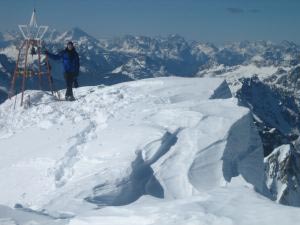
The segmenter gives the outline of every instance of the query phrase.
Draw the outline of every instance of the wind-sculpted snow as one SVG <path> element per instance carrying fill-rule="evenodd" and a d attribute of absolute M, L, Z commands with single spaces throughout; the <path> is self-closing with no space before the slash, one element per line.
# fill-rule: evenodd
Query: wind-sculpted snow
<path fill-rule="evenodd" d="M 166 198 L 178 198 L 190 196 L 195 193 L 210 190 L 231 181 L 232 177 L 240 175 L 255 186 L 261 191 L 263 190 L 263 165 L 260 163 L 263 157 L 263 150 L 258 136 L 253 126 L 251 126 L 251 117 L 246 109 L 236 108 L 232 108 L 230 114 L 225 116 L 223 111 L 218 108 L 228 107 L 228 102 L 218 100 L 214 100 L 192 107 L 193 110 L 200 113 L 198 121 L 190 121 L 191 124 L 182 131 L 179 135 L 177 143 L 158 163 L 154 165 L 154 170 L 157 174 L 158 180 L 162 184 Z M 233 118 L 238 121 L 232 123 Z M 178 171 L 182 172 L 177 175 Z"/>
<path fill-rule="evenodd" d="M 47 224 L 52 220 L 59 224 L 111 224 L 175 224 L 255 224 L 259 221 L 264 223 L 281 222 L 283 216 L 287 225 L 300 217 L 298 211 L 276 205 L 253 191 L 264 192 L 264 170 L 262 145 L 248 109 L 238 106 L 236 99 L 232 98 L 228 87 L 222 79 L 202 78 L 179 78 L 171 77 L 150 79 L 120 84 L 108 87 L 98 86 L 75 89 L 76 102 L 58 101 L 48 93 L 37 91 L 27 91 L 26 96 L 30 95 L 31 103 L 26 109 L 18 106 L 14 109 L 14 98 L 3 103 L 0 107 L 0 206 L 0 219 L 6 223 L 26 224 L 29 215 L 36 224 Z M 260 211 L 264 217 L 257 217 L 253 211 Z M 247 220 L 241 219 L 246 213 L 250 213 Z"/>

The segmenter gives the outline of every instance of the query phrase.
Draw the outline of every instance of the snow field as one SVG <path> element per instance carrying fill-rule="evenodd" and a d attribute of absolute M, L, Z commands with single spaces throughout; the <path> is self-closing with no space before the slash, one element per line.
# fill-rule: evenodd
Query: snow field
<path fill-rule="evenodd" d="M 180 78 L 171 77 L 144 80 L 120 84 L 108 87 L 85 87 L 74 90 L 78 101 L 72 102 L 56 101 L 54 97 L 46 93 L 35 91 L 27 91 L 26 95 L 31 95 L 32 106 L 26 109 L 18 107 L 13 111 L 14 98 L 0 105 L 0 205 L 5 205 L 0 212 L 0 218 L 18 223 L 28 223 L 28 216 L 38 224 L 49 224 L 52 220 L 60 224 L 82 225 L 89 224 L 131 224 L 186 224 L 191 225 L 210 224 L 289 224 L 299 217 L 299 210 L 277 205 L 253 190 L 264 191 L 263 180 L 264 171 L 262 146 L 248 109 L 237 106 L 237 100 L 231 97 L 229 88 L 222 79 L 202 78 Z M 17 205 L 19 209 L 12 210 L 7 207 L 13 207 Z"/>

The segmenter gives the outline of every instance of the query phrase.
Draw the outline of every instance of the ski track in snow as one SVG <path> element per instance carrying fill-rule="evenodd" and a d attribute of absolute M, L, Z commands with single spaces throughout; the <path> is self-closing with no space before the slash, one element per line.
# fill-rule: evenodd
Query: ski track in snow
<path fill-rule="evenodd" d="M 73 172 L 72 168 L 76 162 L 80 160 L 81 156 L 80 157 L 81 152 L 86 146 L 90 142 L 97 138 L 97 133 L 101 127 L 105 127 L 108 120 L 112 117 L 114 117 L 117 111 L 120 110 L 131 102 L 121 100 L 125 98 L 121 90 L 108 91 L 108 93 L 103 93 L 103 95 L 97 96 L 99 95 L 93 96 L 93 89 L 89 90 L 90 94 L 88 97 L 84 95 L 79 96 L 79 103 L 84 106 L 85 105 L 95 105 L 88 108 L 84 108 L 87 110 L 84 113 L 80 112 L 74 117 L 74 121 L 79 121 L 82 119 L 79 115 L 95 115 L 89 118 L 89 124 L 81 132 L 70 138 L 75 140 L 73 145 L 68 149 L 64 157 L 59 161 L 55 167 L 55 180 L 57 187 L 63 186 L 72 176 Z M 108 97 L 112 99 L 109 105 L 114 105 L 110 109 L 110 111 L 107 110 L 109 104 L 101 104 L 102 101 L 105 102 Z M 99 97 L 100 104 L 93 101 Z M 92 111 L 89 109 L 94 109 Z M 97 111 L 99 109 L 102 111 Z"/>
<path fill-rule="evenodd" d="M 55 178 L 57 187 L 63 186 L 72 175 L 73 173 L 72 168 L 76 162 L 80 159 L 80 150 L 84 148 L 87 143 L 91 140 L 96 138 L 97 137 L 95 133 L 96 125 L 92 122 L 90 122 L 86 129 L 85 129 L 74 137 L 71 137 L 76 140 L 73 146 L 67 150 L 66 154 L 65 155 L 62 159 L 58 161 L 57 165 L 55 167 Z"/>

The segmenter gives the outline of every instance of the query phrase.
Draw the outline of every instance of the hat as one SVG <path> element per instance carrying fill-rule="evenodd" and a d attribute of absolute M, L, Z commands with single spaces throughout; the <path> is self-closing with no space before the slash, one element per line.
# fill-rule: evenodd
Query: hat
<path fill-rule="evenodd" d="M 74 46 L 73 42 L 71 41 L 70 40 L 67 44 L 67 45 L 71 45 Z"/>

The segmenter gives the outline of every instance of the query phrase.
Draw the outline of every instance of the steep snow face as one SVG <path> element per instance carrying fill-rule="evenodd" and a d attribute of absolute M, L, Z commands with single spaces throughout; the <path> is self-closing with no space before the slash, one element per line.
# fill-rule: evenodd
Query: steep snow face
<path fill-rule="evenodd" d="M 252 125 L 252 120 L 247 110 L 236 109 L 231 109 L 230 115 L 223 117 L 224 111 L 217 110 L 220 106 L 226 107 L 227 103 L 220 101 L 214 105 L 210 105 L 211 102 L 205 103 L 195 107 L 196 110 L 202 108 L 201 112 L 209 117 L 204 117 L 201 122 L 194 126 L 187 128 L 180 133 L 180 138 L 172 149 L 154 165 L 154 170 L 158 180 L 164 189 L 165 198 L 179 198 L 191 196 L 195 193 L 207 191 L 226 184 L 231 181 L 231 178 L 236 176 L 241 175 L 248 181 L 258 188 L 261 192 L 263 189 L 262 181 L 263 177 L 261 173 L 264 170 L 260 162 L 263 151 L 259 136 L 257 134 L 255 129 Z M 234 123 L 232 122 L 237 115 L 239 115 L 239 119 Z M 178 171 L 184 172 L 179 175 L 177 175 Z"/>
<path fill-rule="evenodd" d="M 43 92 L 27 91 L 26 95 L 31 95 L 31 107 L 26 109 L 18 107 L 13 111 L 14 99 L 5 101 L 0 108 L 0 155 L 0 204 L 22 208 L 30 208 L 43 215 L 49 214 L 54 218 L 68 218 L 76 224 L 72 217 L 87 216 L 96 205 L 101 207 L 130 205 L 142 196 L 149 195 L 166 200 L 158 205 L 175 204 L 174 209 L 180 211 L 183 203 L 188 208 L 198 204 L 209 205 L 208 196 L 224 191 L 223 197 L 231 193 L 231 188 L 236 187 L 240 190 L 250 183 L 259 191 L 263 191 L 264 174 L 262 145 L 255 129 L 248 109 L 237 106 L 237 100 L 232 98 L 228 87 L 222 79 L 202 78 L 177 78 L 172 77 L 151 79 L 126 83 L 104 88 L 101 86 L 76 89 L 77 102 L 56 101 L 54 97 Z M 146 207 L 157 201 L 146 196 L 142 198 Z M 237 175 L 239 183 L 231 187 L 230 183 Z M 189 200 L 191 196 L 197 197 L 198 203 Z M 177 215 L 184 219 L 184 212 Z M 110 218 L 100 219 L 109 223 Z M 122 224 L 132 224 L 129 220 Z M 254 200 L 256 195 L 250 191 Z M 184 199 L 178 202 L 173 199 Z"/>

